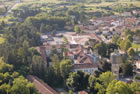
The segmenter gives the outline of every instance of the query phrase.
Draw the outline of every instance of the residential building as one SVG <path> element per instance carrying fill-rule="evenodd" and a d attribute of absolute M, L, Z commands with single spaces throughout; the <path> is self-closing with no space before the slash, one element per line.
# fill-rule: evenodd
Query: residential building
<path fill-rule="evenodd" d="M 94 56 L 92 51 L 89 49 L 90 50 L 84 49 L 85 48 L 81 45 L 72 44 L 74 45 L 69 45 L 70 49 L 69 47 L 69 51 L 65 52 L 65 54 L 64 55 L 72 59 L 74 63 L 74 70 L 75 72 L 80 71 L 89 72 L 87 73 L 94 74 L 95 71 L 98 70 L 97 61 L 96 57 Z"/>

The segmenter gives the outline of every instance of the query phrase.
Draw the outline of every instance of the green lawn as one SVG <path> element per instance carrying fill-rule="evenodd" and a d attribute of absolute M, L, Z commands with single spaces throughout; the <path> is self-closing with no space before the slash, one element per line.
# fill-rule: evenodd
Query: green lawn
<path fill-rule="evenodd" d="M 133 43 L 132 46 L 134 48 L 140 48 L 140 44 L 137 44 Z"/>

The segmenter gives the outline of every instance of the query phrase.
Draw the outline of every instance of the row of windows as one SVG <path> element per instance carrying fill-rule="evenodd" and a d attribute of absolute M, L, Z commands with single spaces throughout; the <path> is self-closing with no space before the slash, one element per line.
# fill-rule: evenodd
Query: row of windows
<path fill-rule="evenodd" d="M 93 73 L 95 71 L 95 69 L 85 69 L 83 70 L 82 68 L 81 71 L 88 72 L 88 73 Z M 75 70 L 77 72 L 78 70 Z M 79 69 L 80 70 L 80 69 Z"/>

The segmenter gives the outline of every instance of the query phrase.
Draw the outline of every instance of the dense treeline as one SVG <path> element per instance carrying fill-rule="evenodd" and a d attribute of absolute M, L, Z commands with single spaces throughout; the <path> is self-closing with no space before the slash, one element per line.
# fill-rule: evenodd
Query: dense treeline
<path fill-rule="evenodd" d="M 135 94 L 139 92 L 140 88 L 140 83 L 133 82 L 130 84 L 125 83 L 127 82 L 119 81 L 115 80 L 115 76 L 110 72 L 106 72 L 101 74 L 102 73 L 95 73 L 94 75 L 90 75 L 87 73 L 83 73 L 85 72 L 77 71 L 79 72 L 70 73 L 70 74 L 67 80 L 66 81 L 66 86 L 71 90 L 73 90 L 68 92 L 71 94 L 73 94 L 72 91 L 80 91 L 85 90 L 90 94 L 118 94 L 116 93 L 121 94 L 121 93 L 124 94 Z"/>
<path fill-rule="evenodd" d="M 65 24 L 66 26 L 67 19 L 63 17 L 52 16 L 48 16 L 44 14 L 45 15 L 38 16 L 40 15 L 38 15 L 34 17 L 27 18 L 25 22 L 28 23 L 32 24 L 34 27 L 35 27 L 43 33 L 44 32 L 48 31 L 50 30 L 47 30 L 48 29 L 50 29 L 51 32 L 53 30 L 59 28 L 61 29 L 64 28 Z M 43 28 L 46 27 L 46 29 L 46 30 L 47 31 L 44 30 L 40 30 L 41 29 Z M 44 24 L 45 26 L 44 27 L 40 27 Z"/>
<path fill-rule="evenodd" d="M 67 7 L 61 7 L 63 8 L 55 7 L 53 6 L 60 6 L 57 4 L 43 4 L 37 3 L 35 4 L 28 4 L 24 6 L 20 6 L 19 8 L 13 10 L 13 16 L 18 19 L 19 22 L 23 22 L 29 24 L 33 26 L 39 31 L 42 33 L 44 33 L 52 31 L 59 29 L 63 29 L 66 25 L 73 25 L 79 22 L 79 21 L 81 22 L 85 21 L 85 16 L 83 15 L 87 14 L 83 11 L 85 10 L 80 10 L 83 8 L 79 8 L 82 6 L 76 6 L 73 8 L 68 9 Z M 33 6 L 31 7 L 28 6 Z M 51 7 L 51 11 L 50 9 Z M 38 7 L 35 7 L 36 6 Z M 49 9 L 46 9 L 47 8 Z"/>
<path fill-rule="evenodd" d="M 7 64 L 4 62 L 3 61 L 1 57 L 0 59 L 0 94 L 38 94 L 38 93 L 35 88 L 33 84 L 31 83 L 17 72 L 15 71 L 14 70 L 14 66 L 9 64 Z"/>
<path fill-rule="evenodd" d="M 7 63 L 12 64 L 14 65 L 16 70 L 18 70 L 22 73 L 23 72 L 24 76 L 29 70 L 28 66 L 32 63 L 32 59 L 33 55 L 39 55 L 34 48 L 32 48 L 30 47 L 36 46 L 41 44 L 40 41 L 40 36 L 36 29 L 31 26 L 23 24 L 16 24 L 9 28 L 9 30 L 5 33 L 7 34 L 4 34 L 5 39 L 6 39 L 4 44 L 1 44 L 0 49 L 0 56 L 4 56 L 4 59 Z"/>
<path fill-rule="evenodd" d="M 5 7 L 1 8 L 0 9 L 0 15 L 3 15 L 7 12 L 7 8 Z"/>

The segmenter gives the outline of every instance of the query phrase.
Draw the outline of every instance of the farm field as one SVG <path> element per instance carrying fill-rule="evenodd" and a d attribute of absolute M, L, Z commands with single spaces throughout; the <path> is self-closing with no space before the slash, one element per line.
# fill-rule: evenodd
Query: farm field
<path fill-rule="evenodd" d="M 90 8 L 95 7 L 103 7 L 110 6 L 108 7 L 118 4 L 122 4 L 123 5 L 128 4 L 128 6 L 132 4 L 135 6 L 140 7 L 140 1 L 139 1 L 125 2 L 122 1 L 118 2 L 114 2 L 116 3 L 112 2 L 104 2 L 97 4 L 87 4 L 86 6 Z"/>

